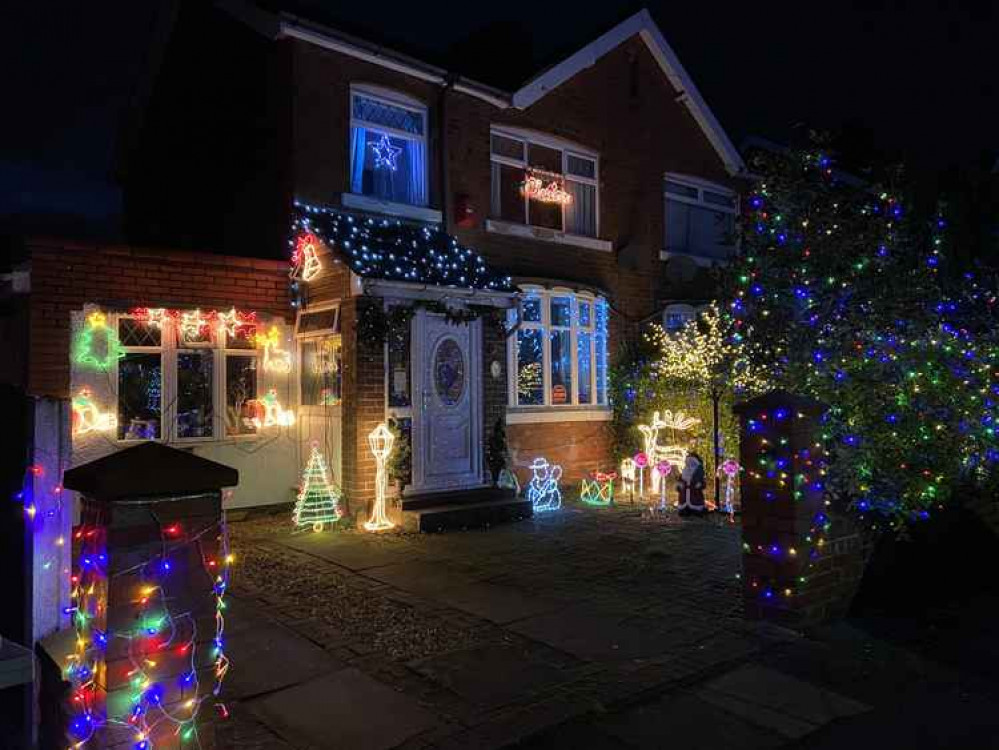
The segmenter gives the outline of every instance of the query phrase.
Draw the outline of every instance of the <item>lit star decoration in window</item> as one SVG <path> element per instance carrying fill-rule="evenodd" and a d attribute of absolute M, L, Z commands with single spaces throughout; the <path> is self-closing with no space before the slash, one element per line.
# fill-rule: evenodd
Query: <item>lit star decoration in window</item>
<path fill-rule="evenodd" d="M 386 168 L 394 172 L 397 168 L 397 161 L 402 149 L 392 145 L 388 136 L 383 133 L 380 140 L 374 143 L 369 144 L 375 154 L 375 168 Z"/>
<path fill-rule="evenodd" d="M 484 258 L 473 250 L 459 244 L 455 238 L 436 227 L 407 223 L 397 220 L 355 216 L 328 208 L 296 203 L 298 215 L 293 224 L 289 244 L 292 252 L 301 233 L 313 233 L 345 261 L 352 271 L 363 277 L 427 284 L 445 287 L 502 291 L 513 291 L 511 278 L 497 273 L 488 266 Z"/>

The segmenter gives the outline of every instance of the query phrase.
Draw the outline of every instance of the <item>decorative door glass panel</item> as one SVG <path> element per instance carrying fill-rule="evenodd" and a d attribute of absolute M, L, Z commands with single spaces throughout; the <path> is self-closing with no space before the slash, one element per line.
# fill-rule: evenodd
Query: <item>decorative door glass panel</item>
<path fill-rule="evenodd" d="M 434 359 L 434 380 L 436 393 L 441 402 L 447 406 L 453 406 L 460 401 L 464 390 L 465 378 L 464 358 L 460 346 L 453 338 L 445 338 L 438 347 Z"/>
<path fill-rule="evenodd" d="M 191 351 L 177 353 L 177 437 L 181 439 L 200 438 L 209 438 L 213 436 L 213 401 L 212 397 L 213 375 L 213 353 L 209 351 Z"/>
<path fill-rule="evenodd" d="M 146 440 L 159 439 L 162 408 L 162 376 L 161 355 L 157 353 L 128 353 L 118 364 L 118 438 L 125 440 Z"/>
<path fill-rule="evenodd" d="M 301 390 L 301 406 L 331 406 L 339 404 L 341 400 L 341 338 L 337 336 L 306 339 L 301 342 L 300 386 Z"/>

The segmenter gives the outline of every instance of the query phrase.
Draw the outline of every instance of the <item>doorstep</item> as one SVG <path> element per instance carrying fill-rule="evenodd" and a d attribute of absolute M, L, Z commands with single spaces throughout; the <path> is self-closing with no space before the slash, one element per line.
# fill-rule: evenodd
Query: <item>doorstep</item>
<path fill-rule="evenodd" d="M 425 494 L 407 497 L 402 504 L 403 526 L 406 531 L 434 532 L 470 528 L 487 527 L 495 524 L 518 520 L 533 516 L 532 502 L 515 495 L 512 491 L 498 488 L 481 488 L 468 490 Z"/>

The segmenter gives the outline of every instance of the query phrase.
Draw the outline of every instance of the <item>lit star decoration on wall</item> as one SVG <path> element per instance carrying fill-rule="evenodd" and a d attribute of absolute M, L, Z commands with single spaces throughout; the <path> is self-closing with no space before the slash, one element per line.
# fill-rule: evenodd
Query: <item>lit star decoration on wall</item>
<path fill-rule="evenodd" d="M 435 227 L 417 225 L 396 220 L 357 217 L 328 208 L 296 203 L 296 214 L 289 243 L 292 251 L 301 233 L 312 233 L 347 263 L 352 271 L 365 278 L 405 281 L 447 287 L 504 291 L 513 291 L 512 279 L 492 271 L 482 256 L 458 243 L 455 238 Z"/>
<path fill-rule="evenodd" d="M 332 524 L 340 519 L 339 496 L 329 479 L 326 461 L 317 443 L 313 441 L 309 458 L 303 473 L 302 483 L 293 512 L 293 523 L 299 527 L 310 527 L 316 532 L 321 532 L 326 524 Z"/>
<path fill-rule="evenodd" d="M 561 507 L 562 498 L 558 483 L 562 475 L 562 467 L 558 465 L 551 465 L 544 457 L 537 457 L 528 468 L 532 471 L 532 476 L 528 483 L 525 492 L 527 499 L 531 501 L 534 512 L 545 512 L 557 510 Z"/>
<path fill-rule="evenodd" d="M 397 161 L 402 149 L 392 145 L 388 135 L 383 133 L 378 141 L 368 144 L 375 154 L 375 168 L 385 168 L 394 172 L 397 168 Z"/>
<path fill-rule="evenodd" d="M 385 423 L 380 423 L 368 436 L 369 446 L 376 463 L 375 496 L 371 517 L 364 525 L 365 529 L 372 532 L 387 530 L 393 528 L 395 524 L 389 520 L 386 511 L 386 501 L 388 478 L 386 466 L 388 459 L 392 452 L 395 438 L 392 432 Z"/>
<path fill-rule="evenodd" d="M 74 359 L 80 366 L 105 371 L 109 370 L 126 354 L 121 346 L 117 333 L 107 325 L 107 315 L 100 311 L 94 311 L 87 316 L 84 326 L 77 336 L 74 347 Z"/>
<path fill-rule="evenodd" d="M 214 309 L 203 311 L 199 309 L 186 310 L 161 308 L 135 307 L 128 313 L 136 319 L 157 330 L 163 330 L 166 323 L 170 321 L 186 340 L 196 341 L 203 338 L 209 330 L 214 330 L 220 334 L 225 334 L 230 339 L 245 338 L 257 325 L 257 313 L 242 311 L 232 308 L 227 312 L 220 312 Z"/>
<path fill-rule="evenodd" d="M 198 742 L 197 728 L 199 712 L 204 702 L 218 698 L 230 663 L 224 649 L 225 599 L 233 557 L 229 550 L 225 519 L 188 533 L 179 522 L 161 526 L 157 554 L 113 573 L 107 549 L 107 528 L 102 525 L 100 513 L 89 512 L 74 534 L 80 553 L 71 581 L 72 605 L 64 610 L 76 632 L 74 651 L 67 658 L 63 673 L 71 686 L 72 715 L 68 729 L 73 749 L 130 734 L 136 750 L 154 750 L 157 741 L 177 737 L 182 742 Z M 191 560 L 199 560 L 212 582 L 215 631 L 210 643 L 214 685 L 204 693 L 197 674 L 206 661 L 198 652 L 200 648 L 195 615 L 188 611 L 176 612 L 171 609 L 175 586 L 184 587 L 185 580 L 172 580 Z M 108 671 L 127 669 L 130 696 L 107 695 Z M 109 589 L 119 596 L 131 589 L 131 600 L 117 603 L 115 611 L 109 611 Z M 215 703 L 221 714 L 228 715 L 223 703 Z M 117 622 L 116 631 L 108 626 Z"/>

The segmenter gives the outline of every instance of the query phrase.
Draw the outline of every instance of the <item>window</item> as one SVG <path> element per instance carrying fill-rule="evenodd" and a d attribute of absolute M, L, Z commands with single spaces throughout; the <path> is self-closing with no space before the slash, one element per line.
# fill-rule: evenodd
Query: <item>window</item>
<path fill-rule="evenodd" d="M 737 211 L 737 200 L 735 194 L 728 189 L 676 176 L 667 176 L 664 186 L 665 206 L 665 249 L 667 253 L 679 253 L 721 260 L 731 257 L 735 249 L 735 219 Z"/>
<path fill-rule="evenodd" d="M 491 214 L 493 218 L 514 223 L 550 229 L 577 236 L 596 237 L 598 232 L 598 160 L 596 156 L 578 152 L 541 138 L 496 131 L 491 131 Z M 541 188 L 535 191 L 527 189 L 530 183 Z"/>
<path fill-rule="evenodd" d="M 428 202 L 427 177 L 426 108 L 399 97 L 374 93 L 365 89 L 351 89 L 350 165 L 350 192 L 373 197 L 386 201 L 425 207 Z"/>
<path fill-rule="evenodd" d="M 605 300 L 585 294 L 559 290 L 528 289 L 520 303 L 517 336 L 511 338 L 510 351 L 512 379 L 510 402 L 514 406 L 565 406 L 606 405 L 608 307 Z M 510 320 L 513 325 L 518 321 L 517 311 L 511 311 Z"/>
<path fill-rule="evenodd" d="M 663 326 L 668 331 L 677 331 L 683 329 L 687 323 L 695 319 L 695 312 L 693 306 L 686 304 L 673 304 L 667 306 L 663 312 Z"/>
<path fill-rule="evenodd" d="M 166 317 L 155 323 L 129 316 L 117 318 L 118 334 L 126 355 L 118 362 L 117 381 L 118 439 L 123 440 L 142 440 L 161 439 L 174 441 L 209 440 L 256 433 L 258 352 L 255 341 L 256 325 L 248 324 L 239 325 L 230 336 L 193 312 L 190 325 L 182 312 L 180 320 Z M 216 393 L 224 400 L 224 411 L 220 414 Z"/>
<path fill-rule="evenodd" d="M 334 306 L 321 309 L 310 309 L 299 314 L 297 326 L 301 365 L 299 374 L 300 402 L 301 406 L 338 406 L 342 400 L 342 340 L 340 332 L 339 308 Z"/>

